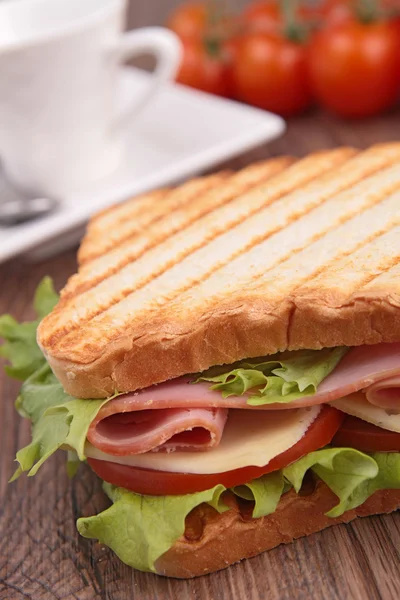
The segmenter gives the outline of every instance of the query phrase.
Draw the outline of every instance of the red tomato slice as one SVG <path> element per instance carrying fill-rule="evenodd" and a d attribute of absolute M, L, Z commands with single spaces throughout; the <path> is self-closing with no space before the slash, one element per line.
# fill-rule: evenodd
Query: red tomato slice
<path fill-rule="evenodd" d="M 140 494 L 149 495 L 173 495 L 193 493 L 209 489 L 218 484 L 222 484 L 227 488 L 243 484 L 270 472 L 278 470 L 294 462 L 303 456 L 330 443 L 343 421 L 344 413 L 324 404 L 318 416 L 309 428 L 303 438 L 292 447 L 276 457 L 263 467 L 252 466 L 215 474 L 198 474 L 166 472 L 139 468 L 91 458 L 87 459 L 89 465 L 102 479 L 114 485 L 125 488 Z"/>
<path fill-rule="evenodd" d="M 382 451 L 387 452 L 395 451 L 400 452 L 400 433 L 390 431 L 371 424 L 353 416 L 347 416 L 342 425 L 332 440 L 332 445 L 337 447 L 341 446 L 346 447 L 351 447 L 366 452 Z"/>

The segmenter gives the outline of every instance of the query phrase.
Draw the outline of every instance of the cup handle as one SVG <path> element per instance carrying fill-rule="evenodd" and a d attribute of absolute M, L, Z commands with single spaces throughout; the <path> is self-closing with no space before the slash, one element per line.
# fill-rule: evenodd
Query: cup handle
<path fill-rule="evenodd" d="M 159 27 L 148 27 L 124 33 L 114 45 L 111 51 L 112 59 L 118 63 L 122 63 L 136 56 L 149 53 L 154 55 L 156 59 L 156 67 L 153 73 L 152 81 L 139 97 L 135 98 L 114 120 L 114 128 L 119 129 L 132 114 L 143 109 L 149 101 L 167 81 L 172 80 L 175 76 L 182 57 L 182 46 L 178 37 L 172 32 L 165 28 Z"/>

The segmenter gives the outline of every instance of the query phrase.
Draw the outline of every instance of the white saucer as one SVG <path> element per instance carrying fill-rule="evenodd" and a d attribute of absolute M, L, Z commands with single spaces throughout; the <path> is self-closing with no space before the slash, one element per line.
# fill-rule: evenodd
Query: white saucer
<path fill-rule="evenodd" d="M 126 163 L 118 172 L 71 197 L 61 198 L 62 206 L 58 211 L 39 220 L 9 228 L 0 228 L 0 262 L 30 250 L 29 257 L 42 258 L 76 243 L 82 233 L 82 227 L 92 214 L 108 205 L 118 202 L 150 189 L 181 180 L 282 134 L 285 128 L 285 122 L 278 116 L 234 102 L 203 93 L 175 84 L 168 84 L 126 131 L 128 150 Z M 122 102 L 126 102 L 132 95 L 132 91 L 146 85 L 150 75 L 137 69 L 124 68 L 121 77 Z M 34 248 L 38 250 L 34 253 L 30 252 Z"/>

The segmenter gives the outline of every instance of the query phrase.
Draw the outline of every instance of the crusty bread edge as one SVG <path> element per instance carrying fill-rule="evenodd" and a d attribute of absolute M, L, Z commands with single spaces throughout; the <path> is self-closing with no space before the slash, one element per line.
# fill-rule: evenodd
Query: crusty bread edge
<path fill-rule="evenodd" d="M 202 527 L 201 538 L 192 540 L 183 537 L 170 549 L 156 561 L 156 570 L 161 575 L 177 578 L 191 578 L 220 570 L 245 558 L 249 558 L 282 544 L 287 544 L 298 538 L 312 534 L 338 523 L 347 523 L 355 518 L 393 512 L 400 508 L 400 490 L 385 490 L 376 492 L 362 505 L 345 513 L 337 518 L 330 518 L 325 515 L 337 502 L 337 498 L 323 482 L 318 481 L 313 491 L 307 495 L 298 495 L 292 490 L 283 496 L 275 513 L 259 519 L 246 518 L 240 511 L 237 501 L 232 497 L 230 501 L 232 509 L 219 515 L 208 504 L 197 508 L 199 512 L 197 519 Z"/>
<path fill-rule="evenodd" d="M 203 314 L 187 312 L 180 320 L 177 316 L 160 315 L 152 319 L 135 320 L 135 339 L 127 335 L 111 343 L 99 359 L 87 365 L 62 360 L 52 354 L 47 356 L 48 361 L 67 392 L 76 397 L 87 398 L 104 398 L 116 392 L 129 392 L 186 374 L 202 371 L 211 366 L 232 363 L 240 359 L 271 354 L 288 349 L 352 346 L 385 342 L 395 342 L 400 340 L 400 297 L 382 289 L 373 294 L 358 295 L 352 301 L 342 305 L 338 302 L 327 302 L 325 298 L 309 297 L 283 299 L 278 305 L 272 305 L 260 294 L 247 292 L 242 296 L 232 297 L 223 304 L 205 306 Z"/>

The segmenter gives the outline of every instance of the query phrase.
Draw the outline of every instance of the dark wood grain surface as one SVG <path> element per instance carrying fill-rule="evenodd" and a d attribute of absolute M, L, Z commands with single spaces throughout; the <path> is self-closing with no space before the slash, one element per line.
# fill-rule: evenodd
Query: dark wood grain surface
<path fill-rule="evenodd" d="M 13 459 L 17 450 L 29 441 L 29 426 L 16 413 L 13 405 L 19 385 L 8 379 L 0 372 L 0 600 L 164 600 L 168 599 L 209 600 L 342 600 L 398 600 L 400 596 L 400 514 L 360 520 L 349 525 L 337 526 L 237 565 L 219 573 L 189 581 L 170 580 L 137 572 L 125 566 L 106 548 L 79 537 L 75 528 L 75 521 L 79 516 L 94 514 L 107 506 L 99 481 L 86 467 L 82 467 L 77 477 L 69 482 L 65 472 L 65 456 L 61 452 L 49 460 L 34 478 L 21 477 L 15 484 L 6 484 L 14 469 Z M 311 113 L 290 123 L 286 135 L 274 143 L 256 149 L 229 162 L 229 166 L 238 167 L 256 159 L 286 153 L 301 155 L 313 150 L 345 144 L 365 147 L 375 142 L 400 139 L 400 116 L 398 112 L 377 119 L 354 123 L 340 122 L 325 114 Z M 0 268 L 0 314 L 11 311 L 19 320 L 32 318 L 31 301 L 36 285 L 46 273 L 53 277 L 58 289 L 75 270 L 75 252 L 71 251 L 39 264 L 30 264 L 21 260 L 12 261 Z M 161 24 L 175 0 L 161 2 L 131 2 L 130 25 Z"/>

